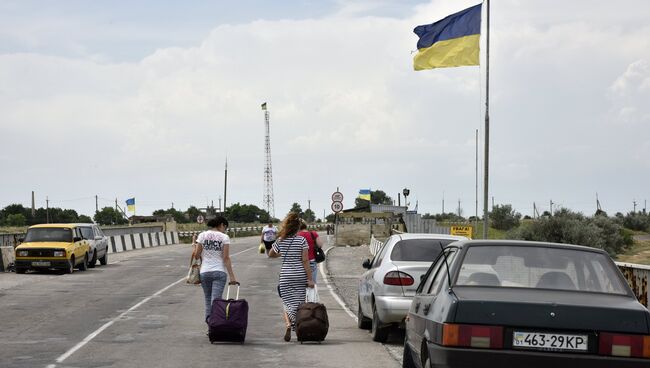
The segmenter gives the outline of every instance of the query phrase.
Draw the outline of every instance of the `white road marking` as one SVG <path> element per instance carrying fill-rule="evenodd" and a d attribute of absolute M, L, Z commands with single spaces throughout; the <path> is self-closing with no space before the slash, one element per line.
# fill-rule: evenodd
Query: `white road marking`
<path fill-rule="evenodd" d="M 348 315 L 356 321 L 358 321 L 357 316 L 351 311 L 349 309 L 340 297 L 336 293 L 330 283 L 324 270 L 324 261 L 319 265 L 319 269 L 323 279 L 332 296 L 338 303 Z M 334 245 L 325 250 L 326 257 L 330 250 L 334 249 Z"/>
<path fill-rule="evenodd" d="M 102 332 L 124 317 L 130 312 L 135 310 L 155 297 L 156 297 L 172 287 L 187 279 L 184 277 L 165 287 L 148 297 L 144 299 L 102 326 L 90 334 L 80 342 L 56 359 L 56 363 L 59 364 L 65 360 L 92 340 Z M 231 257 L 232 257 L 257 248 L 257 246 L 232 254 Z M 56 364 L 49 364 L 44 368 L 56 368 Z"/>

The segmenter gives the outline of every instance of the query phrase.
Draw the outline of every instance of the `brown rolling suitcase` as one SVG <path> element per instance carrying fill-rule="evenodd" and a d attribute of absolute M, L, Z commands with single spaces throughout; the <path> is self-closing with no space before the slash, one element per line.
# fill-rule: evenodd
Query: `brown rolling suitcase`
<path fill-rule="evenodd" d="M 296 319 L 296 333 L 298 341 L 301 342 L 311 341 L 320 343 L 324 340 L 328 332 L 329 326 L 328 314 L 325 305 L 320 303 L 306 302 L 301 305 L 298 309 Z"/>

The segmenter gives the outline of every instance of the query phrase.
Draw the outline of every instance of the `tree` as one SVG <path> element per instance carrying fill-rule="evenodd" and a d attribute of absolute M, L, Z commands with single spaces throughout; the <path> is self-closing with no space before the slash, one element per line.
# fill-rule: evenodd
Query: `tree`
<path fill-rule="evenodd" d="M 313 210 L 309 209 L 308 209 L 304 211 L 302 218 L 308 223 L 313 223 L 315 220 L 315 214 Z"/>
<path fill-rule="evenodd" d="M 303 215 L 303 211 L 301 207 L 298 203 L 293 203 L 290 210 L 291 213 L 295 213 L 299 215 L 298 216 L 302 217 Z"/>
<path fill-rule="evenodd" d="M 16 214 L 11 214 L 7 216 L 6 220 L 6 224 L 9 226 L 25 226 L 26 222 L 26 219 L 24 215 L 20 213 Z"/>
<path fill-rule="evenodd" d="M 371 200 L 369 201 L 357 197 L 355 200 L 355 208 L 361 208 L 370 210 L 370 204 L 376 204 L 393 205 L 393 199 L 389 196 L 382 190 L 377 190 L 375 191 L 370 191 Z"/>
<path fill-rule="evenodd" d="M 78 222 L 83 223 L 93 223 L 92 219 L 89 216 L 85 215 L 79 215 Z"/>
<path fill-rule="evenodd" d="M 230 221 L 244 223 L 263 222 L 268 222 L 270 217 L 268 212 L 254 205 L 236 203 L 226 208 L 225 217 Z"/>
<path fill-rule="evenodd" d="M 521 218 L 521 214 L 515 211 L 509 203 L 505 205 L 496 205 L 493 209 L 490 214 L 491 225 L 496 229 L 501 230 L 509 230 L 518 226 Z"/>
<path fill-rule="evenodd" d="M 326 216 L 326 219 L 325 217 L 326 222 L 330 223 L 334 223 L 336 218 L 336 216 L 333 212 L 332 214 Z"/>
<path fill-rule="evenodd" d="M 101 225 L 119 225 L 128 223 L 128 220 L 123 217 L 122 213 L 117 213 L 113 207 L 104 207 L 99 211 L 95 213 L 94 218 L 95 222 Z"/>
<path fill-rule="evenodd" d="M 185 213 L 188 217 L 190 222 L 192 222 L 196 221 L 197 217 L 200 215 L 204 216 L 204 212 L 203 214 L 198 208 L 194 206 L 190 206 Z"/>
<path fill-rule="evenodd" d="M 188 223 L 189 221 L 188 219 L 183 212 L 181 212 L 173 208 L 170 208 L 166 210 L 162 209 L 155 210 L 152 214 L 155 216 L 160 217 L 165 217 L 170 216 L 178 223 Z"/>

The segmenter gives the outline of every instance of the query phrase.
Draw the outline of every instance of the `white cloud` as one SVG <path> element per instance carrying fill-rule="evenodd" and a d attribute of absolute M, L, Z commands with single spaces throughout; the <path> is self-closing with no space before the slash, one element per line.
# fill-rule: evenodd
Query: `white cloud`
<path fill-rule="evenodd" d="M 31 189 L 60 198 L 75 198 L 97 194 L 106 198 L 135 196 L 148 205 L 144 213 L 174 201 L 178 209 L 222 194 L 222 171 L 226 153 L 230 160 L 230 201 L 261 204 L 264 120 L 259 104 L 269 102 L 277 214 L 282 215 L 295 200 L 305 205 L 308 197 L 319 216 L 329 206 L 328 195 L 339 185 L 350 199 L 362 186 L 383 189 L 393 196 L 405 186 L 412 187 L 423 211 L 436 213 L 443 189 L 451 197 L 474 198 L 474 130 L 483 124 L 481 68 L 465 68 L 412 72 L 411 53 L 417 40 L 411 29 L 476 2 L 435 2 L 415 8 L 407 19 L 363 15 L 368 3 L 358 2 L 334 15 L 316 19 L 264 21 L 218 26 L 192 47 L 161 48 L 136 63 L 115 63 L 91 58 L 66 58 L 35 54 L 0 54 L 0 134 L 12 139 L 0 148 L 2 164 L 21 178 L 0 195 L 0 205 L 27 195 Z M 633 25 L 638 14 L 614 12 L 599 5 L 582 17 L 578 14 L 558 16 L 540 5 L 514 1 L 493 4 L 492 97 L 492 193 L 504 203 L 530 203 L 530 199 L 551 196 L 571 198 L 594 191 L 584 183 L 594 182 L 614 193 L 642 188 L 622 188 L 603 171 L 602 162 L 622 167 L 643 160 L 638 152 L 626 150 L 629 144 L 646 147 L 640 137 L 650 134 L 647 124 L 648 66 L 647 27 L 622 27 L 622 19 Z M 613 133 L 605 118 L 612 114 L 636 124 Z M 94 202 L 80 204 L 84 213 L 94 209 Z M 636 173 L 639 183 L 650 179 L 646 173 Z M 616 153 L 617 162 L 607 161 Z"/>

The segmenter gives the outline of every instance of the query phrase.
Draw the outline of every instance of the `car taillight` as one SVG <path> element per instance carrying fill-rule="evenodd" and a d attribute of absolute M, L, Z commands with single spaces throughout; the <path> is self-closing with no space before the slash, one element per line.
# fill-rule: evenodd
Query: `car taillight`
<path fill-rule="evenodd" d="M 499 349 L 503 348 L 503 327 L 497 326 L 466 325 L 458 324 L 444 324 L 443 328 L 442 345 L 447 346 L 467 347 L 480 348 Z"/>
<path fill-rule="evenodd" d="M 402 286 L 409 286 L 414 284 L 414 278 L 409 275 L 403 272 L 399 271 L 391 271 L 386 274 L 384 278 L 383 283 L 387 285 Z"/>
<path fill-rule="evenodd" d="M 601 333 L 599 341 L 599 354 L 602 355 L 627 357 L 650 358 L 650 336 L 646 335 L 628 335 L 608 333 Z"/>

